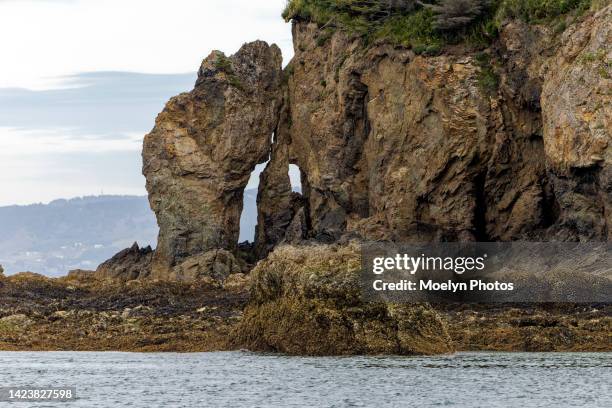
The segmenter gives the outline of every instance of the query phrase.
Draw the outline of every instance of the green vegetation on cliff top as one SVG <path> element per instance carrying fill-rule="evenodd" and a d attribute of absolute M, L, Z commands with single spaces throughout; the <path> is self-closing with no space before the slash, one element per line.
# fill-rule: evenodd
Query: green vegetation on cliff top
<path fill-rule="evenodd" d="M 287 5 L 282 15 L 286 21 L 293 20 L 312 21 L 328 29 L 341 29 L 360 36 L 369 43 L 379 39 L 389 40 L 394 43 L 412 47 L 416 52 L 435 53 L 445 44 L 468 42 L 478 44 L 486 44 L 497 35 L 497 31 L 502 21 L 507 18 L 519 18 L 529 23 L 537 23 L 552 22 L 570 12 L 581 14 L 600 0 L 409 0 L 288 0 Z"/>

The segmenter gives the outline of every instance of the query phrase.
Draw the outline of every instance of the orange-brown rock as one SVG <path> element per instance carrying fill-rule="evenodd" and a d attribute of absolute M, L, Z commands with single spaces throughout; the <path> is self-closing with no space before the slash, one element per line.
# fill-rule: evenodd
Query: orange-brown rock
<path fill-rule="evenodd" d="M 232 250 L 237 245 L 244 188 L 256 164 L 264 162 L 269 156 L 271 138 L 277 124 L 281 95 L 281 53 L 277 46 L 258 41 L 243 46 L 235 55 L 228 57 L 217 51 L 212 52 L 202 63 L 194 90 L 171 99 L 157 119 L 155 127 L 145 138 L 143 154 L 143 172 L 146 178 L 151 206 L 156 214 L 160 231 L 152 267 L 152 278 L 169 278 L 171 269 L 192 256 L 220 248 Z"/>
<path fill-rule="evenodd" d="M 474 53 L 428 57 L 417 56 L 409 50 L 381 44 L 365 50 L 359 41 L 340 32 L 335 34 L 322 46 L 319 37 L 323 34 L 315 24 L 297 23 L 294 27 L 295 56 L 289 68 L 288 95 L 289 131 L 279 133 L 277 140 L 278 150 L 287 149 L 287 154 L 273 154 L 268 169 L 276 169 L 281 163 L 285 171 L 269 170 L 282 175 L 286 173 L 287 162 L 297 164 L 302 172 L 302 183 L 309 237 L 322 241 L 333 241 L 345 235 L 374 239 L 416 240 L 509 240 L 535 233 L 546 226 L 550 203 L 538 114 L 520 114 L 522 106 L 507 106 L 503 91 L 487 92 L 478 85 L 483 72 Z M 266 229 L 268 224 L 260 223 L 259 229 Z"/>
<path fill-rule="evenodd" d="M 569 229 L 571 238 L 609 240 L 612 235 L 612 4 L 576 25 L 571 26 L 563 33 L 561 50 L 552 58 L 549 70 L 545 78 L 542 95 L 542 112 L 546 158 L 559 208 L 558 235 L 567 239 Z"/>
<path fill-rule="evenodd" d="M 612 5 L 571 25 L 560 39 L 551 28 L 512 21 L 503 24 L 499 39 L 488 50 L 447 52 L 433 57 L 418 56 L 409 50 L 382 42 L 366 48 L 359 39 L 339 31 L 330 36 L 315 24 L 299 21 L 293 27 L 295 56 L 288 68 L 288 94 L 278 135 L 259 195 L 276 204 L 276 213 L 285 215 L 280 222 L 266 222 L 274 217 L 260 217 L 257 247 L 269 247 L 281 242 L 278 224 L 286 230 L 297 213 L 294 202 L 288 201 L 287 163 L 297 164 L 302 172 L 303 208 L 307 238 L 325 242 L 354 237 L 400 241 L 479 240 L 608 239 L 612 184 L 607 167 L 611 129 L 610 30 Z M 482 86 L 487 81 L 498 86 Z"/>

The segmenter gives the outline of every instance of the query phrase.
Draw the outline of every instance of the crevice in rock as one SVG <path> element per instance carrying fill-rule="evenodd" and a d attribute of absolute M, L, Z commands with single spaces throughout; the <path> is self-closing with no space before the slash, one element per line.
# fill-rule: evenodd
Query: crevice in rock
<path fill-rule="evenodd" d="M 341 174 L 340 179 L 352 178 L 352 185 L 350 189 L 339 194 L 335 194 L 335 199 L 345 210 L 347 214 L 356 213 L 359 217 L 364 218 L 369 216 L 369 201 L 367 189 L 368 184 L 364 177 L 363 149 L 371 130 L 371 125 L 369 121 L 368 112 L 369 89 L 367 85 L 362 82 L 361 75 L 357 73 L 352 73 L 348 81 L 348 90 L 345 97 L 345 118 L 343 133 L 346 143 L 346 166 L 344 167 L 348 174 Z"/>
<path fill-rule="evenodd" d="M 546 176 L 542 181 L 544 184 L 542 188 L 542 199 L 541 203 L 542 215 L 542 228 L 546 229 L 554 225 L 559 221 L 560 213 L 560 207 L 553 190 L 551 184 L 549 180 L 549 176 L 547 173 Z"/>
<path fill-rule="evenodd" d="M 255 255 L 256 259 L 262 259 L 279 244 L 284 242 L 297 243 L 304 238 L 305 230 L 305 216 L 303 208 L 302 183 L 304 175 L 300 168 L 294 164 L 290 164 L 288 143 L 289 145 L 289 110 L 288 105 L 284 105 L 279 116 L 279 122 L 271 145 L 270 156 L 265 168 L 261 174 L 257 195 L 257 220 L 255 236 Z"/>
<path fill-rule="evenodd" d="M 486 183 L 486 172 L 484 171 L 478 174 L 477 174 L 473 182 L 474 184 L 474 194 L 475 198 L 474 217 L 473 223 L 474 229 L 474 238 L 479 242 L 487 242 L 491 240 L 487 232 L 487 228 L 486 214 L 487 210 L 485 185 Z"/>

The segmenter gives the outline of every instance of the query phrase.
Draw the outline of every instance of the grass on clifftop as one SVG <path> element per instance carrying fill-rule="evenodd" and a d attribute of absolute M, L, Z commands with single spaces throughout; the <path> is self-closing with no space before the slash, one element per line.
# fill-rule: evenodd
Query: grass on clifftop
<path fill-rule="evenodd" d="M 360 36 L 368 43 L 381 39 L 388 40 L 395 44 L 412 47 L 417 53 L 436 53 L 443 45 L 465 42 L 476 44 L 488 44 L 496 35 L 501 22 L 507 18 L 519 18 L 529 23 L 537 23 L 550 22 L 570 12 L 581 14 L 599 0 L 408 0 L 289 0 L 282 15 L 286 21 L 295 20 L 311 21 L 328 29 L 341 29 Z"/>

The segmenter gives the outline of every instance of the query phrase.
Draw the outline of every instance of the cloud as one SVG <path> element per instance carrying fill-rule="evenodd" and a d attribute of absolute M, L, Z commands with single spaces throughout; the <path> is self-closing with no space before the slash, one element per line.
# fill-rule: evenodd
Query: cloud
<path fill-rule="evenodd" d="M 99 71 L 117 71 L 163 73 L 187 72 L 197 70 L 202 59 L 214 48 L 232 54 L 245 42 L 258 39 L 280 45 L 287 62 L 292 54 L 291 25 L 284 22 L 280 16 L 286 0 L 113 0 L 37 1 L 19 0 L 0 2 L 0 39 L 0 54 L 3 58 L 0 67 L 0 87 L 16 86 L 31 89 L 43 89 L 57 86 L 56 78 L 69 73 Z"/>
<path fill-rule="evenodd" d="M 48 155 L 62 153 L 87 153 L 91 152 L 104 153 L 130 151 L 140 151 L 142 146 L 143 133 L 136 133 L 116 134 L 107 136 L 93 135 L 85 135 L 77 133 L 70 129 L 36 130 L 23 130 L 8 128 L 0 128 L 0 158 L 13 157 L 20 155 L 28 156 L 37 155 Z"/>
<path fill-rule="evenodd" d="M 146 132 L 153 126 L 155 117 L 170 97 L 192 88 L 196 77 L 195 73 L 181 74 L 148 74 L 117 72 L 96 72 L 64 77 L 62 83 L 66 87 L 59 89 L 37 91 L 14 88 L 0 88 L 0 126 L 21 129 L 71 129 L 69 133 L 106 136 L 110 134 L 137 132 Z"/>
<path fill-rule="evenodd" d="M 0 89 L 0 161 L 0 205 L 46 201 L 61 197 L 104 193 L 127 194 L 145 194 L 144 181 L 140 169 L 141 163 L 140 154 L 143 136 L 153 125 L 156 116 L 170 97 L 193 87 L 196 73 L 182 74 L 148 74 L 117 72 L 94 72 L 62 78 L 63 88 L 40 91 L 21 89 Z"/>

